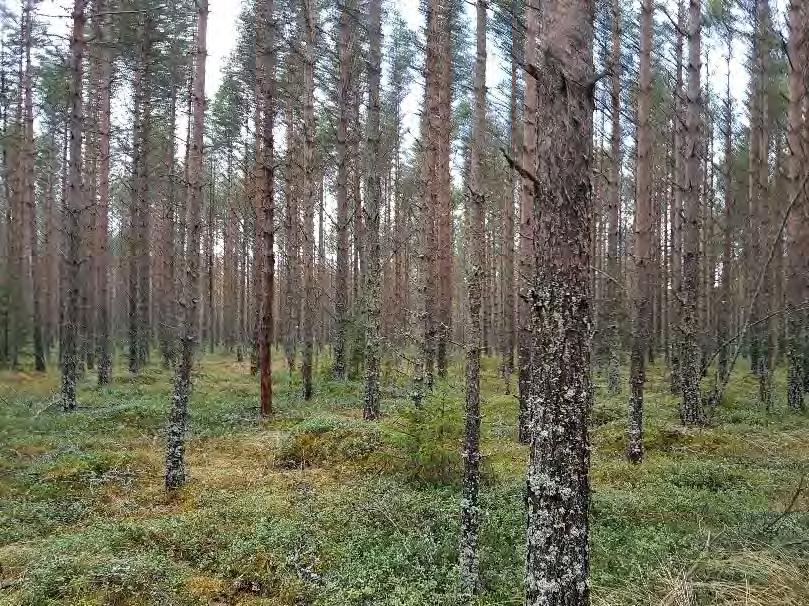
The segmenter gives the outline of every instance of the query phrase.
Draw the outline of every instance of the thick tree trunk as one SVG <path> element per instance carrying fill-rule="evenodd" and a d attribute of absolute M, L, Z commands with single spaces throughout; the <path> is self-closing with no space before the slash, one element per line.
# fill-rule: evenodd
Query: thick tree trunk
<path fill-rule="evenodd" d="M 653 206 L 652 193 L 652 135 L 650 122 L 652 86 L 651 54 L 653 29 L 653 0 L 643 0 L 641 7 L 640 32 L 639 88 L 637 122 L 637 159 L 636 182 L 635 247 L 634 254 L 636 274 L 632 323 L 632 345 L 630 361 L 630 394 L 628 414 L 628 428 L 627 459 L 635 464 L 643 459 L 643 417 L 645 374 L 645 357 L 650 327 L 649 309 L 650 305 L 650 263 L 651 259 Z"/>
<path fill-rule="evenodd" d="M 592 153 L 593 81 L 593 34 L 594 4 L 589 0 L 572 0 L 543 7 L 541 16 L 542 50 L 538 54 L 538 104 L 544 112 L 539 128 L 538 178 L 535 184 L 534 209 L 537 219 L 533 235 L 536 249 L 532 301 L 533 364 L 529 410 L 530 452 L 527 479 L 527 503 L 526 606 L 586 606 L 589 602 L 589 551 L 588 547 L 589 469 L 590 460 L 587 424 L 593 397 L 590 369 L 590 349 L 592 321 L 590 259 L 592 227 L 591 157 Z"/>
<path fill-rule="evenodd" d="M 79 299 L 79 271 L 81 263 L 80 254 L 82 243 L 82 235 L 80 231 L 83 201 L 81 176 L 83 123 L 82 84 L 82 64 L 85 47 L 86 0 L 74 0 L 72 16 L 72 30 L 70 46 L 70 75 L 69 88 L 70 116 L 69 120 L 70 158 L 67 181 L 64 234 L 65 240 L 64 283 L 64 300 L 62 330 L 61 375 L 61 396 L 63 409 L 68 412 L 76 408 L 76 385 L 78 377 L 78 329 L 80 320 Z"/>
<path fill-rule="evenodd" d="M 469 262 L 467 281 L 469 309 L 469 321 L 466 339 L 466 374 L 465 429 L 461 453 L 463 471 L 460 513 L 459 566 L 461 603 L 471 605 L 479 586 L 479 556 L 478 552 L 480 517 L 479 498 L 480 472 L 480 386 L 481 330 L 481 294 L 483 273 L 484 219 L 485 203 L 482 174 L 483 150 L 485 143 L 486 115 L 486 57 L 487 1 L 477 0 L 476 17 L 476 55 L 474 81 L 474 101 L 469 179 L 469 194 L 467 251 Z"/>
<path fill-rule="evenodd" d="M 181 306 L 185 316 L 181 329 L 180 357 L 175 373 L 167 441 L 165 484 L 167 491 L 179 488 L 187 482 L 184 457 L 188 402 L 191 388 L 191 375 L 194 351 L 198 341 L 198 316 L 201 216 L 203 177 L 203 147 L 205 100 L 205 66 L 207 54 L 206 40 L 208 12 L 208 0 L 197 0 L 197 31 L 193 81 L 192 86 L 192 135 L 190 141 L 188 172 L 187 236 L 186 273 Z"/>

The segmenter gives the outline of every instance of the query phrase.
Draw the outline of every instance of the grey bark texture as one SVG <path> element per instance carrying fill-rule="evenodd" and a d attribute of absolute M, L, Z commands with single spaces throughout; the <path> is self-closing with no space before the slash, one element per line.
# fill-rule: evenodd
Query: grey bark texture
<path fill-rule="evenodd" d="M 593 213 L 591 185 L 592 127 L 594 105 L 593 32 L 594 4 L 591 0 L 571 0 L 543 6 L 540 22 L 540 45 L 536 58 L 538 106 L 543 117 L 538 126 L 538 171 L 534 194 L 535 225 L 534 229 L 535 265 L 531 296 L 533 351 L 529 405 L 530 451 L 527 478 L 526 606 L 584 606 L 589 604 L 589 571 L 588 524 L 590 450 L 587 427 L 593 396 L 590 362 L 592 307 L 590 264 Z"/>

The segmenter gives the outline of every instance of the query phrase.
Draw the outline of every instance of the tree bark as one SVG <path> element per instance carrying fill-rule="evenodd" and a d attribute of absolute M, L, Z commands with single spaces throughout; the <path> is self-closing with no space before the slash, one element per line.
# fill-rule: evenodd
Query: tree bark
<path fill-rule="evenodd" d="M 175 490 L 186 483 L 186 473 L 184 457 L 188 402 L 191 388 L 191 375 L 194 351 L 198 341 L 198 314 L 200 259 L 201 213 L 203 180 L 203 149 L 205 98 L 205 74 L 208 9 L 208 0 L 197 0 L 197 29 L 194 71 L 192 86 L 192 135 L 190 141 L 188 165 L 187 216 L 188 228 L 185 283 L 180 307 L 184 313 L 184 321 L 181 330 L 180 357 L 175 373 L 168 432 L 166 463 L 165 484 L 166 490 Z"/>
<path fill-rule="evenodd" d="M 686 117 L 684 138 L 685 162 L 685 179 L 683 197 L 683 269 L 680 318 L 681 326 L 681 373 L 682 396 L 680 414 L 682 422 L 687 425 L 703 425 L 706 421 L 700 389 L 700 363 L 699 330 L 697 315 L 699 300 L 700 231 L 701 203 L 700 191 L 702 179 L 699 149 L 702 104 L 701 79 L 701 36 L 702 20 L 700 0 L 689 0 L 688 41 L 688 58 L 686 100 Z"/>
<path fill-rule="evenodd" d="M 523 175 L 520 204 L 519 263 L 519 272 L 520 298 L 518 308 L 519 321 L 518 358 L 518 374 L 519 406 L 518 435 L 520 443 L 528 443 L 529 437 L 528 429 L 533 349 L 532 344 L 531 307 L 529 299 L 535 255 L 534 234 L 534 183 Z M 535 175 L 537 167 L 537 155 L 538 107 L 537 88 L 538 84 L 535 76 L 526 70 L 524 76 L 525 82 L 523 128 L 522 164 L 526 171 Z M 534 66 L 537 59 L 537 42 L 540 14 L 538 8 L 531 2 L 525 2 L 525 17 L 524 64 L 528 66 Z"/>
<path fill-rule="evenodd" d="M 788 335 L 787 349 L 788 369 L 787 402 L 791 410 L 806 411 L 804 396 L 804 375 L 806 371 L 805 344 L 807 338 L 806 311 L 797 309 L 809 299 L 809 214 L 809 201 L 804 180 L 809 173 L 807 130 L 807 121 L 804 114 L 809 98 L 809 19 L 809 8 L 804 0 L 790 0 L 788 11 L 789 38 L 787 51 L 789 62 L 787 133 L 789 150 L 788 183 L 790 197 L 799 197 L 788 221 L 787 234 L 788 268 L 787 275 Z"/>
<path fill-rule="evenodd" d="M 589 506 L 589 446 L 587 424 L 593 397 L 590 369 L 592 302 L 590 267 L 592 224 L 591 168 L 594 70 L 593 65 L 593 36 L 594 4 L 589 0 L 570 0 L 545 6 L 540 17 L 541 48 L 537 54 L 538 67 L 537 97 L 543 116 L 539 130 L 536 158 L 539 167 L 534 196 L 535 228 L 535 269 L 531 293 L 532 313 L 533 359 L 529 408 L 530 451 L 527 478 L 526 606 L 584 606 L 589 604 L 588 510 Z"/>
<path fill-rule="evenodd" d="M 480 472 L 480 367 L 482 335 L 481 330 L 481 296 L 483 272 L 484 220 L 485 201 L 482 175 L 486 122 L 486 58 L 487 1 L 476 0 L 476 55 L 474 79 L 474 98 L 469 183 L 468 232 L 467 251 L 469 262 L 467 281 L 469 312 L 469 321 L 466 339 L 466 383 L 464 440 L 461 451 L 463 471 L 460 513 L 459 564 L 461 604 L 471 605 L 479 587 L 479 556 L 478 552 L 480 517 L 479 498 Z"/>
<path fill-rule="evenodd" d="M 377 419 L 381 415 L 379 375 L 380 370 L 381 314 L 381 283 L 380 216 L 381 190 L 380 175 L 382 171 L 382 162 L 380 156 L 380 116 L 381 42 L 382 37 L 381 20 L 381 0 L 369 0 L 369 59 L 368 74 L 369 94 L 367 124 L 367 158 L 365 219 L 367 256 L 365 294 L 367 304 L 366 317 L 365 383 L 363 417 L 367 420 Z"/>
<path fill-rule="evenodd" d="M 260 180 L 258 195 L 260 203 L 260 213 L 257 218 L 259 228 L 260 244 L 256 245 L 261 255 L 261 271 L 257 273 L 255 286 L 260 303 L 259 314 L 258 355 L 260 382 L 260 412 L 262 417 L 268 417 L 273 412 L 272 399 L 271 355 L 273 332 L 273 302 L 275 275 L 274 232 L 274 160 L 275 82 L 275 8 L 273 0 L 262 0 L 257 11 L 257 74 L 262 112 L 260 120 L 261 130 L 260 146 L 256 153 Z"/>
<path fill-rule="evenodd" d="M 653 202 L 652 197 L 652 135 L 650 121 L 652 86 L 651 54 L 653 29 L 653 0 L 643 0 L 641 7 L 640 32 L 639 86 L 637 123 L 637 160 L 636 183 L 635 247 L 634 254 L 636 274 L 632 323 L 632 345 L 630 361 L 630 384 L 631 392 L 629 401 L 627 457 L 630 462 L 637 463 L 643 459 L 643 416 L 646 354 L 650 324 L 649 312 L 650 302 L 650 263 L 651 259 Z"/>
<path fill-rule="evenodd" d="M 68 411 L 76 409 L 76 387 L 78 376 L 78 329 L 80 320 L 79 299 L 79 285 L 80 253 L 82 242 L 80 227 L 82 215 L 82 158 L 83 114 L 82 93 L 83 59 L 85 47 L 86 0 L 74 0 L 72 15 L 72 29 L 70 47 L 70 79 L 69 84 L 70 116 L 69 120 L 70 154 L 67 182 L 64 234 L 65 239 L 64 283 L 65 287 L 62 329 L 61 395 L 63 410 Z"/>
<path fill-rule="evenodd" d="M 303 272 L 304 283 L 302 325 L 302 339 L 303 351 L 301 371 L 303 398 L 308 401 L 312 396 L 312 378 L 315 314 L 314 241 L 314 217 L 317 188 L 314 159 L 315 147 L 314 82 L 316 30 L 318 26 L 317 9 L 313 4 L 314 0 L 303 0 L 302 13 L 305 36 L 305 48 L 303 54 L 303 94 L 304 145 L 302 157 L 303 193 Z"/>
<path fill-rule="evenodd" d="M 356 11 L 356 0 L 348 0 L 342 4 L 338 26 L 339 32 L 339 75 L 337 95 L 338 107 L 338 122 L 336 144 L 337 168 L 336 197 L 337 201 L 336 238 L 335 309 L 335 325 L 334 358 L 332 372 L 335 378 L 344 379 L 346 375 L 346 342 L 348 325 L 349 265 L 349 239 L 348 174 L 349 164 L 347 144 L 349 115 L 349 90 L 351 86 L 351 64 L 354 48 L 353 29 L 351 25 L 352 13 Z"/>
<path fill-rule="evenodd" d="M 620 0 L 612 0 L 612 50 L 609 60 L 609 69 L 611 76 L 610 101 L 611 105 L 610 164 L 610 174 L 608 179 L 607 208 L 608 221 L 607 270 L 612 279 L 607 282 L 607 294 L 609 310 L 607 317 L 607 389 L 610 394 L 619 394 L 621 389 L 620 364 L 620 335 L 619 326 L 621 311 L 622 290 L 620 280 L 619 240 L 620 236 L 622 152 L 621 139 L 622 135 L 620 115 L 621 109 L 620 97 L 621 85 L 620 81 L 621 69 L 621 21 Z M 639 115 L 638 120 L 640 126 L 641 119 Z"/>
<path fill-rule="evenodd" d="M 107 28 L 98 14 L 94 21 L 95 33 L 99 48 L 100 70 L 99 96 L 98 169 L 98 206 L 96 216 L 97 223 L 96 230 L 97 244 L 96 277 L 98 292 L 96 297 L 97 311 L 97 377 L 99 386 L 109 384 L 112 372 L 112 356 L 110 338 L 111 315 L 109 233 L 110 171 L 111 86 L 112 82 L 112 54 L 107 37 Z M 96 14 L 106 11 L 106 0 L 98 0 Z"/>

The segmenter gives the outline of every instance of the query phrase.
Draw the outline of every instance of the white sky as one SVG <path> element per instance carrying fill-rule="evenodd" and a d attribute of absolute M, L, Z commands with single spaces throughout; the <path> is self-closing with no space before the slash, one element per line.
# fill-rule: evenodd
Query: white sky
<path fill-rule="evenodd" d="M 243 0 L 209 0 L 210 11 L 206 84 L 206 92 L 209 98 L 213 97 L 222 79 L 222 70 L 228 56 L 234 48 L 238 37 L 237 24 Z M 744 64 L 747 51 L 745 38 L 739 35 L 734 50 L 731 84 L 738 120 L 746 121 L 744 105 L 747 95 L 748 78 Z M 67 36 L 72 0 L 41 0 L 37 12 L 52 34 Z M 707 69 L 709 83 L 714 91 L 724 91 L 726 73 L 724 48 L 716 48 L 712 40 L 705 38 L 705 52 L 709 57 Z M 421 82 L 417 79 L 403 102 L 405 128 L 410 128 L 410 134 L 405 136 L 405 144 L 409 143 L 417 133 L 422 94 Z M 491 96 L 496 88 L 507 76 L 508 62 L 500 55 L 494 44 L 490 44 L 489 57 L 487 68 L 487 85 Z M 424 23 L 419 10 L 419 0 L 387 0 L 390 5 L 395 5 L 412 30 L 419 32 Z M 774 0 L 773 5 L 776 27 L 782 25 L 783 0 Z M 464 4 L 469 21 L 473 22 L 474 5 L 471 1 Z M 666 4 L 673 7 L 673 0 L 665 0 Z M 659 21 L 666 18 L 658 14 Z M 15 3 L 10 7 L 15 10 Z"/>

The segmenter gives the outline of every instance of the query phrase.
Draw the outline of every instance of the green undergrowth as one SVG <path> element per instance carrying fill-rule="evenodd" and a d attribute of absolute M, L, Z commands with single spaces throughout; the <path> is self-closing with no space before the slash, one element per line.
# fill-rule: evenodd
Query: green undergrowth
<path fill-rule="evenodd" d="M 81 384 L 79 410 L 68 415 L 58 411 L 56 374 L 0 373 L 0 605 L 21 605 L 423 605 L 452 603 L 455 591 L 463 380 L 458 360 L 418 410 L 412 406 L 406 376 L 388 364 L 381 422 L 362 421 L 360 382 L 330 380 L 327 357 L 319 360 L 313 401 L 302 401 L 299 381 L 281 364 L 274 368 L 275 412 L 269 420 L 258 419 L 256 379 L 229 355 L 206 355 L 196 371 L 189 423 L 189 484 L 172 496 L 162 490 L 163 444 L 172 373 L 152 365 L 135 378 L 120 370 L 110 386 L 98 389 L 89 377 Z M 809 477 L 799 491 L 801 479 L 809 470 L 809 417 L 787 412 L 780 399 L 770 412 L 757 408 L 754 381 L 740 370 L 710 428 L 685 429 L 678 423 L 676 403 L 662 369 L 650 369 L 645 426 L 646 459 L 636 466 L 623 458 L 626 393 L 608 397 L 599 387 L 592 417 L 592 474 L 591 535 L 593 602 L 597 605 L 706 604 L 809 605 Z M 480 605 L 520 604 L 525 525 L 523 503 L 526 448 L 516 442 L 517 402 L 513 383 L 507 391 L 494 359 L 485 359 L 483 376 L 481 578 Z"/>

